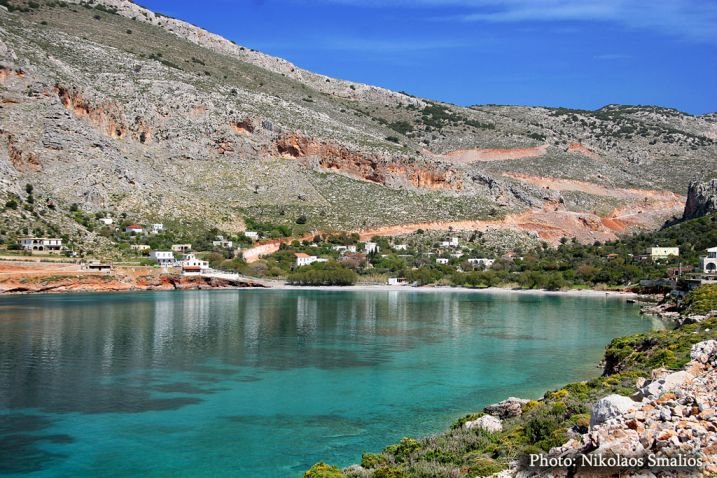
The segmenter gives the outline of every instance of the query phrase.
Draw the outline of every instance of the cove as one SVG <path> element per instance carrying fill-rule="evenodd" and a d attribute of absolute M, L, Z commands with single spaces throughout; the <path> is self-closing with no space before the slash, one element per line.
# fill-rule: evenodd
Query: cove
<path fill-rule="evenodd" d="M 0 474 L 21 477 L 93 476 L 188 476 L 297 477 L 319 459 L 343 466 L 360 461 L 361 451 L 377 451 L 404 436 L 419 436 L 446 429 L 454 419 L 510 396 L 537 398 L 550 388 L 598 376 L 603 349 L 612 338 L 662 327 L 658 321 L 639 316 L 639 308 L 623 299 L 498 293 L 398 291 L 235 290 L 190 292 L 19 296 L 0 298 Z"/>

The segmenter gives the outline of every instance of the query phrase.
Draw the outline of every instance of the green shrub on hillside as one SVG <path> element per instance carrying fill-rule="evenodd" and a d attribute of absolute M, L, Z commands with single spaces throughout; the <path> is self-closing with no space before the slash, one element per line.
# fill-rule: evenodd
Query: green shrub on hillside
<path fill-rule="evenodd" d="M 717 284 L 713 285 L 704 285 L 693 290 L 686 296 L 684 306 L 685 304 L 685 313 L 688 315 L 704 315 L 713 310 L 717 310 Z"/>
<path fill-rule="evenodd" d="M 308 471 L 304 473 L 303 478 L 343 478 L 344 476 L 341 470 L 337 467 L 327 464 L 323 462 L 319 462 L 311 467 Z"/>

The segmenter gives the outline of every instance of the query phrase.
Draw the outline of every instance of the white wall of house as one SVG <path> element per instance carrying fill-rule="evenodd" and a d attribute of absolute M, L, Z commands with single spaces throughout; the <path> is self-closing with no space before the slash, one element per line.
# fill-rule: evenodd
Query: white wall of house
<path fill-rule="evenodd" d="M 377 243 L 371 242 L 366 242 L 364 248 L 365 252 L 368 254 L 375 252 L 378 252 L 380 249 Z"/>
<path fill-rule="evenodd" d="M 159 264 L 164 266 L 173 265 L 175 262 L 174 253 L 171 251 L 151 251 L 150 257 L 154 260 Z"/>
<path fill-rule="evenodd" d="M 703 273 L 708 274 L 717 274 L 717 247 L 707 249 L 707 256 L 701 258 L 700 263 L 700 267 Z"/>

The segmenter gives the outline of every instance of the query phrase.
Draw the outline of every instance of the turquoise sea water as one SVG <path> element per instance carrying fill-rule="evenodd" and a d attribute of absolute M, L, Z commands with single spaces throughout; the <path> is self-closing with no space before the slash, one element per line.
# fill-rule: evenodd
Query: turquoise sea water
<path fill-rule="evenodd" d="M 619 299 L 451 292 L 285 291 L 247 291 L 29 296 L 0 298 L 0 474 L 25 477 L 92 476 L 200 477 L 205 476 L 296 477 L 320 458 L 343 466 L 360 461 L 361 451 L 376 451 L 404 436 L 417 436 L 443 430 L 457 417 L 509 396 L 539 397 L 546 389 L 601 374 L 596 366 L 610 338 L 660 327 L 659 323 L 639 316 L 638 308 Z"/>

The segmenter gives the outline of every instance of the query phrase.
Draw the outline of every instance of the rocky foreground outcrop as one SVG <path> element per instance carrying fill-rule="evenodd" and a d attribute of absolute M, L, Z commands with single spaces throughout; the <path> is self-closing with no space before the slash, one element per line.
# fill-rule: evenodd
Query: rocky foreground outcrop
<path fill-rule="evenodd" d="M 671 373 L 664 369 L 654 369 L 651 380 L 638 379 L 638 392 L 632 397 L 611 395 L 597 402 L 593 409 L 590 428 L 587 433 L 575 436 L 562 446 L 550 450 L 546 457 L 566 463 L 577 463 L 573 466 L 541 469 L 531 469 L 524 464 L 500 473 L 500 477 L 633 476 L 645 477 L 717 476 L 717 341 L 711 340 L 694 345 L 691 352 L 692 360 L 684 370 Z M 619 458 L 625 466 L 591 468 L 582 466 L 606 461 Z M 641 466 L 628 466 L 629 460 L 640 460 Z M 669 466 L 657 466 L 669 462 Z"/>

